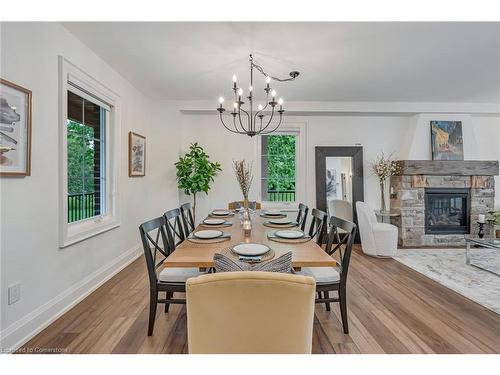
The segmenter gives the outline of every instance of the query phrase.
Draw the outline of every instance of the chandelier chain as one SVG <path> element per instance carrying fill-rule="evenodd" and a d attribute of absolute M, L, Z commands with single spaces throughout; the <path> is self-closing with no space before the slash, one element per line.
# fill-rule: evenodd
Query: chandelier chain
<path fill-rule="evenodd" d="M 257 69 L 260 73 L 267 77 L 268 76 L 272 79 L 276 81 L 282 82 L 291 81 L 295 80 L 296 76 L 295 76 L 288 78 L 280 78 L 267 74 L 262 67 L 252 62 L 252 66 Z"/>

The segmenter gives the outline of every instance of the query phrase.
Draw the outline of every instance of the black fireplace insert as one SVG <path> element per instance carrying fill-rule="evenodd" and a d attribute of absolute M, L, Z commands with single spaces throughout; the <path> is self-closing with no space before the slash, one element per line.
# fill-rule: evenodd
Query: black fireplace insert
<path fill-rule="evenodd" d="M 466 234 L 470 233 L 470 190 L 461 188 L 430 188 L 425 190 L 425 234 Z"/>

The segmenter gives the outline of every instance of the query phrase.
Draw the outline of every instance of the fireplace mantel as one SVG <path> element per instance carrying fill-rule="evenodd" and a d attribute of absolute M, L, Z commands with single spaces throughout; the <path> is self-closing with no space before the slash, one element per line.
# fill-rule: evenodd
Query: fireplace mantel
<path fill-rule="evenodd" d="M 484 161 L 468 160 L 464 161 L 420 160 L 400 160 L 396 162 L 401 166 L 401 171 L 400 175 L 429 175 L 452 176 L 492 176 L 499 175 L 499 161 Z"/>

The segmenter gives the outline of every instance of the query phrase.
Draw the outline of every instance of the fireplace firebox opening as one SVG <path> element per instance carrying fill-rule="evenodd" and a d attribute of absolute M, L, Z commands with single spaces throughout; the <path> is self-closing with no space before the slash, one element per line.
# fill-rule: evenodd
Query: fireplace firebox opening
<path fill-rule="evenodd" d="M 427 188 L 425 191 L 425 234 L 470 234 L 470 189 L 456 188 Z"/>

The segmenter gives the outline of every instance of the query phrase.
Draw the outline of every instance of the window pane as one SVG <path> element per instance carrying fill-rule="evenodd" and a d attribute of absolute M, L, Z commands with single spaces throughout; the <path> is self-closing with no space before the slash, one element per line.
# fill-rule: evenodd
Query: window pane
<path fill-rule="evenodd" d="M 101 139 L 101 134 L 105 134 L 105 110 L 93 103 L 89 102 L 73 93 L 68 92 L 67 150 L 68 204 L 68 222 L 72 222 L 103 214 L 105 213 L 103 198 L 105 194 L 105 172 L 104 168 L 105 154 L 104 139 Z"/>
<path fill-rule="evenodd" d="M 83 126 L 80 124 L 70 120 L 67 120 L 67 149 L 68 161 L 67 165 L 68 181 L 68 194 L 77 194 L 83 191 L 83 178 L 82 167 L 84 151 L 84 145 L 82 141 L 83 133 Z"/>
<path fill-rule="evenodd" d="M 261 137 L 262 143 L 262 159 L 261 157 L 262 175 L 261 188 L 264 201 L 295 201 L 296 185 L 296 135 L 268 135 Z"/>

